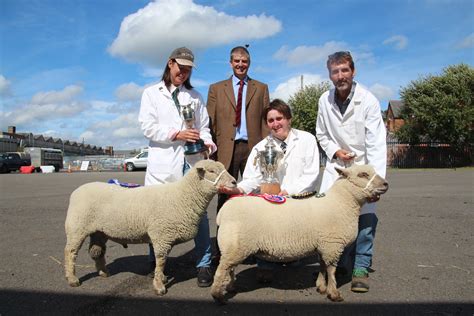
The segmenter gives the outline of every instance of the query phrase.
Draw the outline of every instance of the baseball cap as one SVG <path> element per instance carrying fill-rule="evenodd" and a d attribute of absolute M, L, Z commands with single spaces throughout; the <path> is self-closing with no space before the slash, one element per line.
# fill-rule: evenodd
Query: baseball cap
<path fill-rule="evenodd" d="M 185 47 L 179 47 L 181 48 L 176 48 L 171 54 L 169 57 L 170 61 L 172 59 L 176 60 L 177 63 L 181 65 L 188 66 L 196 67 L 194 63 L 194 56 L 191 50 Z"/>

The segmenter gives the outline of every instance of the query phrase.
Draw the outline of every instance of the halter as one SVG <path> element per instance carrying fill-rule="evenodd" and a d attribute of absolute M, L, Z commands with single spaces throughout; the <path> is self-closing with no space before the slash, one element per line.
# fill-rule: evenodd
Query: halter
<path fill-rule="evenodd" d="M 372 182 L 376 176 L 378 174 L 375 173 L 369 181 L 365 187 L 364 190 L 366 190 Z"/>
<path fill-rule="evenodd" d="M 219 180 L 223 174 L 226 170 L 224 169 L 217 177 L 214 181 L 212 181 L 203 177 L 203 180 L 205 180 L 209 182 L 213 185 L 216 185 Z"/>
<path fill-rule="evenodd" d="M 377 174 L 375 173 L 371 178 L 367 184 L 366 184 L 365 188 L 362 189 L 362 191 L 367 193 L 370 194 L 370 190 L 369 192 L 368 189 L 372 182 L 376 176 Z"/>

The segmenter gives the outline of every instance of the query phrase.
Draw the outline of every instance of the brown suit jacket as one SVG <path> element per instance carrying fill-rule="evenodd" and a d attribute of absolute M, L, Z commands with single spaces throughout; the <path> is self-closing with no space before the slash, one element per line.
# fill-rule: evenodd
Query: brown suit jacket
<path fill-rule="evenodd" d="M 232 84 L 232 78 L 224 80 L 211 85 L 209 89 L 207 101 L 207 108 L 210 119 L 210 127 L 213 138 L 217 146 L 217 160 L 224 164 L 228 170 L 232 159 L 236 130 L 235 125 L 235 116 L 236 102 Z M 246 117 L 248 137 L 248 145 L 250 149 L 268 135 L 269 131 L 265 123 L 262 119 L 262 115 L 264 108 L 269 106 L 269 95 L 268 86 L 256 80 L 249 78 L 248 82 L 245 106 L 246 106 Z"/>

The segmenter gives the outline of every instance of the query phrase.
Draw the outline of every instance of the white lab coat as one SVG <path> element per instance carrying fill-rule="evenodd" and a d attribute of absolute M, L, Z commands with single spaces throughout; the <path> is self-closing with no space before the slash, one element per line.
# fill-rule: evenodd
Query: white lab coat
<path fill-rule="evenodd" d="M 183 177 L 184 156 L 184 141 L 173 141 L 172 137 L 176 135 L 176 132 L 185 129 L 185 126 L 181 116 L 176 107 L 171 95 L 163 81 L 145 89 L 142 96 L 140 110 L 138 119 L 145 137 L 149 140 L 149 151 L 146 175 L 145 178 L 145 185 L 174 182 Z M 209 120 L 207 110 L 200 94 L 194 90 L 188 90 L 183 86 L 179 86 L 180 91 L 178 95 L 179 103 L 183 105 L 193 102 L 196 106 L 195 111 L 195 128 L 200 131 L 200 136 L 206 144 L 210 144 L 214 147 L 208 126 Z M 202 159 L 202 155 L 198 154 L 185 157 L 191 165 L 198 160 Z"/>
<path fill-rule="evenodd" d="M 313 134 L 292 128 L 286 140 L 287 145 L 286 152 L 277 171 L 276 175 L 280 182 L 281 190 L 285 190 L 290 194 L 296 194 L 306 192 L 314 191 L 319 173 L 319 152 L 316 140 Z M 258 151 L 263 151 L 268 140 L 264 139 L 253 147 L 247 161 L 242 180 L 238 185 L 245 193 L 256 192 L 259 188 L 263 177 L 258 162 L 254 166 L 254 160 Z M 279 146 L 280 142 L 275 140 L 278 150 L 281 150 Z"/>
<path fill-rule="evenodd" d="M 353 97 L 344 115 L 342 115 L 335 101 L 335 89 L 328 90 L 319 98 L 319 107 L 316 126 L 316 135 L 322 148 L 326 153 L 328 157 L 325 170 L 323 174 L 320 192 L 325 192 L 336 180 L 339 176 L 334 167 L 337 166 L 341 168 L 348 167 L 343 162 L 338 159 L 333 159 L 335 152 L 340 149 L 343 149 L 354 152 L 356 156 L 354 160 L 354 164 L 371 164 L 380 176 L 385 177 L 386 173 L 386 130 L 382 119 L 380 106 L 378 101 L 373 94 L 360 84 L 357 83 Z M 360 214 L 373 213 L 376 211 L 375 203 L 368 203 L 362 209 Z"/>

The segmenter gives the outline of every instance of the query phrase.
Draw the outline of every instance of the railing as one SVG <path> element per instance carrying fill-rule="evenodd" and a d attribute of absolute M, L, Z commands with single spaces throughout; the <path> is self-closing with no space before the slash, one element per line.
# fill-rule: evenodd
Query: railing
<path fill-rule="evenodd" d="M 400 143 L 395 141 L 389 141 L 387 144 L 387 165 L 394 168 L 453 168 L 473 165 L 473 154 L 474 152 L 472 144 L 461 149 L 457 149 L 447 144 L 435 142 L 430 142 L 415 144 Z"/>

